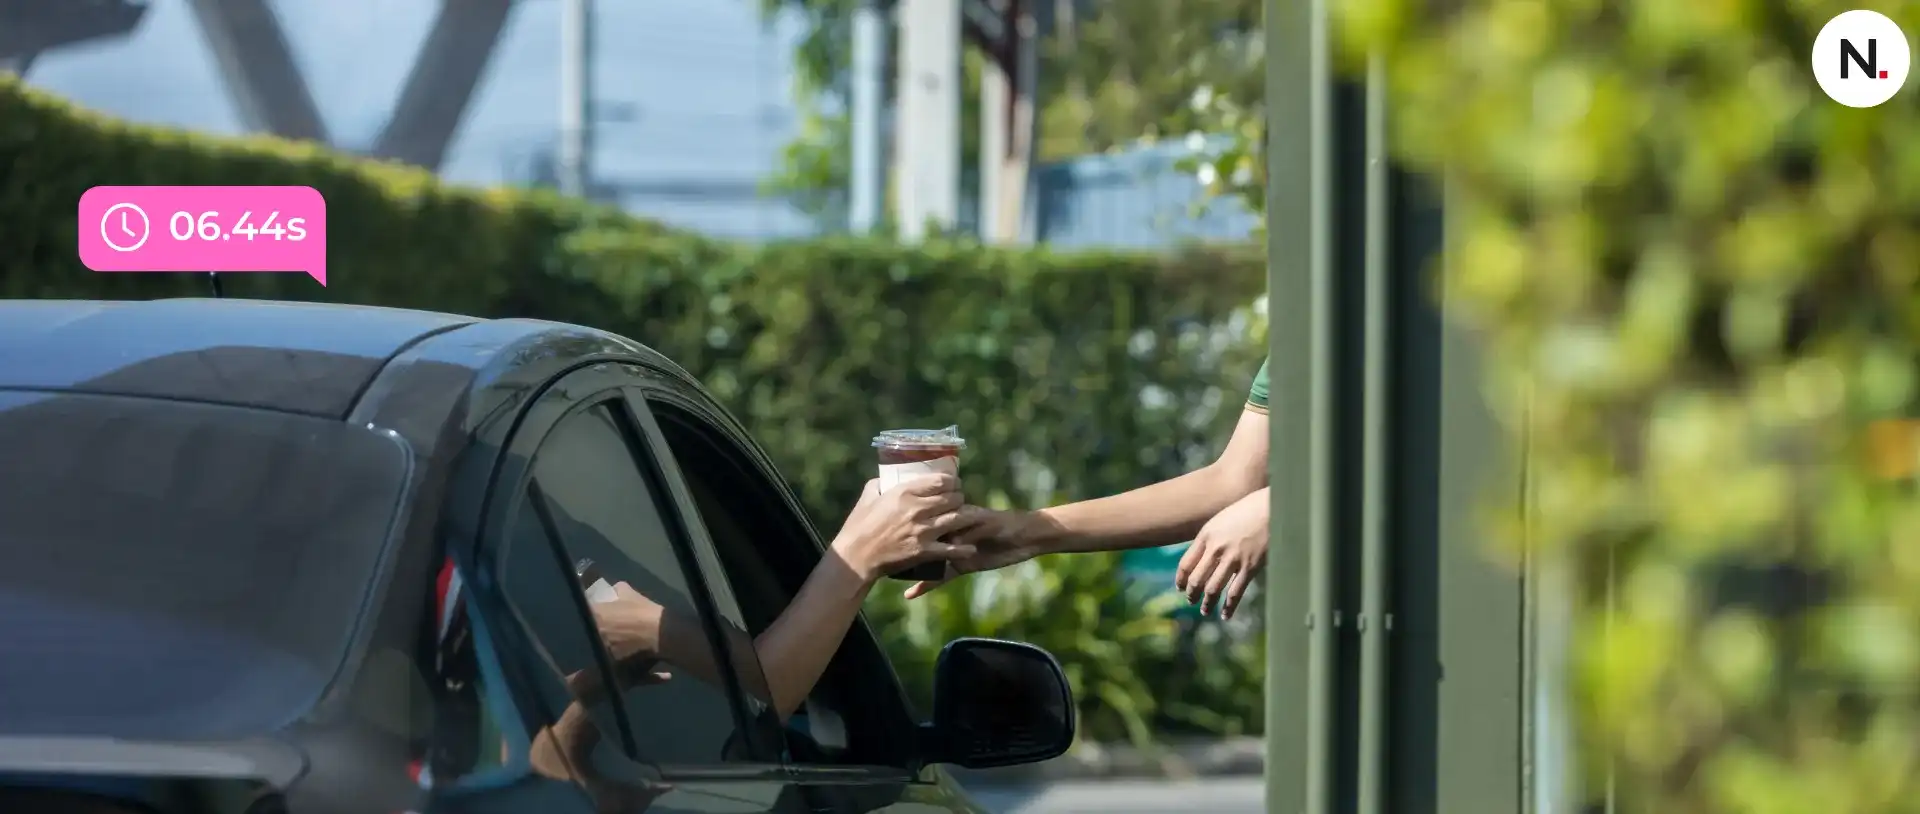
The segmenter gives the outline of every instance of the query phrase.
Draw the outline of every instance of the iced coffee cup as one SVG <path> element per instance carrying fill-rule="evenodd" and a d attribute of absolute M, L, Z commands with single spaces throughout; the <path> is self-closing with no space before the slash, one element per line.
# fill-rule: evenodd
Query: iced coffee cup
<path fill-rule="evenodd" d="M 877 451 L 879 489 L 883 493 L 904 481 L 918 476 L 941 474 L 958 475 L 958 459 L 966 444 L 956 425 L 936 430 L 914 429 L 887 430 L 875 437 L 873 444 Z M 943 562 L 931 562 L 912 567 L 891 575 L 893 578 L 907 580 L 934 580 L 944 576 L 946 568 Z"/>

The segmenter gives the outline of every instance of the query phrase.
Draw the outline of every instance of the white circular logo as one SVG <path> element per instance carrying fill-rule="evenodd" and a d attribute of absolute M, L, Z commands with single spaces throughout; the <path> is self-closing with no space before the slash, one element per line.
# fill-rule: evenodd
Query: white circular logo
<path fill-rule="evenodd" d="M 1854 9 L 1834 17 L 1821 29 L 1812 48 L 1812 68 L 1819 86 L 1834 101 L 1854 108 L 1870 108 L 1886 102 L 1900 90 L 1907 79 L 1911 60 L 1910 46 L 1905 34 L 1893 20 L 1875 11 Z"/>
<path fill-rule="evenodd" d="M 129 203 L 120 203 L 107 209 L 101 220 L 101 235 L 107 246 L 115 251 L 126 252 L 137 250 L 147 241 L 149 230 L 149 224 L 146 214 L 139 206 Z"/>

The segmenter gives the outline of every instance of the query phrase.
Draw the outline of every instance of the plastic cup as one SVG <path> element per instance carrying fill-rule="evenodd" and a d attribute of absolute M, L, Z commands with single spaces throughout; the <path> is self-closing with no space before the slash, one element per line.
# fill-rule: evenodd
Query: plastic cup
<path fill-rule="evenodd" d="M 605 579 L 597 565 L 590 559 L 581 559 L 576 564 L 576 572 L 588 601 L 596 604 L 618 600 L 618 595 L 610 583 Z"/>
<path fill-rule="evenodd" d="M 884 431 L 874 438 L 873 445 L 877 449 L 879 489 L 883 493 L 905 480 L 924 475 L 948 474 L 957 476 L 960 452 L 967 446 L 955 424 L 940 430 L 902 429 Z M 889 576 L 904 580 L 934 580 L 945 576 L 947 566 L 942 562 L 930 562 L 905 569 Z"/>

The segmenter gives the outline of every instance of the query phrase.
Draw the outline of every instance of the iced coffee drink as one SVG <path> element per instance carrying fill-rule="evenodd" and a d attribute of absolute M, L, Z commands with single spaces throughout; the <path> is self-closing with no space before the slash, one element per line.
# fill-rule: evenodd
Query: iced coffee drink
<path fill-rule="evenodd" d="M 879 488 L 883 493 L 904 481 L 918 476 L 941 474 L 957 475 L 958 457 L 966 445 L 956 425 L 936 430 L 908 429 L 883 431 L 872 443 L 878 452 L 878 472 Z M 945 564 L 940 562 L 920 564 L 890 576 L 906 580 L 937 580 L 945 574 Z"/>

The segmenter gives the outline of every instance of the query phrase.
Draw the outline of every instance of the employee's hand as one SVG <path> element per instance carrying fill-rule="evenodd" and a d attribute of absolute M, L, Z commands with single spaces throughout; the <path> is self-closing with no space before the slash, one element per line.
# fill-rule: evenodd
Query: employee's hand
<path fill-rule="evenodd" d="M 1028 525 L 1033 521 L 1030 513 L 993 510 L 969 506 L 975 516 L 969 528 L 954 537 L 953 542 L 973 548 L 972 554 L 949 560 L 946 575 L 940 579 L 917 582 L 906 590 L 905 597 L 911 599 L 920 597 L 964 575 L 999 569 L 1027 561 L 1040 553 L 1026 544 Z"/>
<path fill-rule="evenodd" d="M 887 574 L 930 561 L 944 561 L 973 554 L 972 547 L 942 540 L 979 522 L 977 513 L 966 507 L 957 477 L 941 473 L 907 479 L 881 495 L 877 481 L 870 481 L 831 547 L 868 585 Z"/>
<path fill-rule="evenodd" d="M 1265 566 L 1268 551 L 1270 506 L 1268 489 L 1261 489 L 1237 501 L 1218 514 L 1204 526 L 1178 565 L 1175 576 L 1175 588 L 1186 594 L 1191 602 L 1203 603 L 1202 614 L 1211 614 L 1217 606 L 1223 619 L 1231 618 L 1252 580 Z"/>

